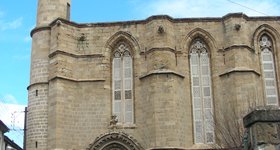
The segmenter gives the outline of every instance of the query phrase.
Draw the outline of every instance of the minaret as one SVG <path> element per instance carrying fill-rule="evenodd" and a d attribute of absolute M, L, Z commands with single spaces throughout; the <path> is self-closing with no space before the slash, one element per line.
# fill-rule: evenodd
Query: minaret
<path fill-rule="evenodd" d="M 70 8 L 71 0 L 38 0 L 37 17 L 37 21 L 36 28 L 32 30 L 31 34 L 32 38 L 32 46 L 31 61 L 30 84 L 28 87 L 28 106 L 27 123 L 26 150 L 43 150 L 48 149 L 48 100 L 49 82 L 48 78 L 49 74 L 48 72 L 49 68 L 49 57 L 50 45 L 51 27 L 48 25 L 57 18 L 70 19 Z"/>

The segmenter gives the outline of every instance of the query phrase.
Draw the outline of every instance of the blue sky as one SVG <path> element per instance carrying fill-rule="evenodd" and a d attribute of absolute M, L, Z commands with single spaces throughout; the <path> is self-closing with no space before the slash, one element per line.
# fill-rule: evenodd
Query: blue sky
<path fill-rule="evenodd" d="M 22 112 L 27 104 L 27 92 L 26 88 L 29 83 L 31 39 L 29 35 L 31 31 L 35 26 L 37 0 L 0 0 L 0 47 L 1 51 L 0 62 L 0 118 L 10 127 L 15 124 L 16 131 L 11 131 L 7 135 L 17 143 L 22 146 L 22 130 L 19 129 L 23 127 L 23 114 Z M 265 15 L 274 16 L 280 16 L 280 0 L 72 0 L 71 9 L 71 20 L 78 23 L 97 22 L 107 22 L 144 19 L 152 15 L 167 14 L 175 18 L 188 17 L 221 17 L 232 12 L 243 12 L 250 16 L 261 16 Z"/>

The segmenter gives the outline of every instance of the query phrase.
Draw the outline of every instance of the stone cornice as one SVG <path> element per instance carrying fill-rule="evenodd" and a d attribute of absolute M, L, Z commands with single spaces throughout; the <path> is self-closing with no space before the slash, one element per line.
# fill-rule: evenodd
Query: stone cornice
<path fill-rule="evenodd" d="M 165 69 L 161 69 L 159 70 L 155 70 L 148 72 L 148 73 L 141 76 L 138 78 L 141 80 L 150 76 L 155 75 L 159 75 L 172 74 L 181 78 L 185 78 L 185 76 L 172 70 Z"/>
<path fill-rule="evenodd" d="M 55 56 L 61 54 L 59 55 L 63 55 L 75 58 L 97 58 L 104 57 L 104 55 L 100 54 L 77 54 L 66 52 L 61 50 L 57 50 L 49 54 L 49 58 L 51 58 Z"/>
<path fill-rule="evenodd" d="M 227 75 L 229 75 L 233 73 L 239 73 L 237 72 L 241 73 L 239 72 L 243 73 L 241 72 L 245 73 L 248 72 L 246 73 L 250 72 L 255 74 L 259 76 L 260 76 L 260 73 L 253 69 L 251 69 L 243 67 L 235 67 L 237 68 L 233 68 L 228 70 L 224 72 L 219 75 L 221 77 Z"/>
<path fill-rule="evenodd" d="M 89 147 L 85 149 L 88 150 L 92 150 L 103 149 L 105 146 L 107 150 L 107 148 L 112 144 L 116 142 L 114 141 L 119 141 L 116 143 L 118 143 L 122 146 L 127 147 L 124 149 L 139 150 L 144 150 L 144 149 L 137 141 L 134 137 L 128 134 L 123 132 L 118 132 L 114 131 L 108 133 L 102 134 L 95 139 L 95 140 L 91 145 L 90 143 Z"/>
<path fill-rule="evenodd" d="M 248 114 L 243 118 L 243 122 L 245 127 L 249 127 L 254 124 L 258 122 L 280 122 L 280 110 L 279 106 L 266 106 L 260 109 L 257 108 L 257 109 Z"/>
<path fill-rule="evenodd" d="M 33 83 L 28 86 L 27 89 L 28 91 L 31 86 L 32 86 L 46 84 L 50 84 L 47 82 L 36 82 L 38 83 Z"/>
<path fill-rule="evenodd" d="M 146 54 L 153 53 L 151 52 L 158 51 L 169 51 L 175 54 L 176 53 L 178 52 L 174 49 L 169 47 L 157 47 L 155 48 L 151 48 L 145 51 L 143 51 L 140 53 L 141 55 Z"/>
<path fill-rule="evenodd" d="M 66 80 L 74 82 L 103 82 L 106 80 L 102 78 L 97 78 L 93 79 L 95 78 L 91 79 L 79 79 L 71 78 L 63 76 L 55 76 L 51 78 L 50 77 L 49 81 L 58 80 L 56 79 Z"/>
<path fill-rule="evenodd" d="M 111 22 L 95 23 L 83 23 L 81 24 L 67 20 L 62 18 L 58 18 L 51 23 L 50 22 L 50 26 L 55 26 L 58 20 L 62 23 L 80 28 L 97 27 L 119 26 L 124 25 L 124 26 L 128 25 L 141 24 L 145 24 L 151 21 L 156 20 L 167 20 L 173 23 L 178 23 L 197 22 L 221 22 L 228 19 L 233 18 L 243 18 L 248 21 L 256 21 L 254 20 L 268 21 L 279 20 L 280 18 L 280 16 L 275 16 L 255 17 L 249 17 L 246 15 L 242 13 L 230 13 L 222 17 L 215 17 L 195 18 L 173 18 L 167 15 L 159 15 L 148 17 L 147 19 L 143 20 L 122 21 Z"/>
<path fill-rule="evenodd" d="M 43 26 L 39 27 L 35 27 L 33 30 L 32 29 L 30 34 L 31 38 L 36 32 L 47 30 L 51 30 L 51 26 Z"/>
<path fill-rule="evenodd" d="M 247 45 L 243 44 L 237 45 L 239 44 L 237 44 L 229 46 L 225 48 L 224 47 L 224 51 L 228 51 L 240 48 L 244 48 L 252 52 L 255 52 L 255 50 L 251 47 Z"/>

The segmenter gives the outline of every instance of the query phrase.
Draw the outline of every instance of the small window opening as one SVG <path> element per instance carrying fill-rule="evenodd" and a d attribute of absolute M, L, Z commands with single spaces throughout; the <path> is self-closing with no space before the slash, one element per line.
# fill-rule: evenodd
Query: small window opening
<path fill-rule="evenodd" d="M 35 93 L 36 96 L 38 96 L 38 90 L 36 90 Z"/>
<path fill-rule="evenodd" d="M 35 148 L 38 148 L 38 142 L 36 140 L 35 144 Z"/>
<path fill-rule="evenodd" d="M 69 20 L 70 20 L 70 7 L 71 7 L 69 3 L 67 3 L 67 10 L 66 19 Z"/>

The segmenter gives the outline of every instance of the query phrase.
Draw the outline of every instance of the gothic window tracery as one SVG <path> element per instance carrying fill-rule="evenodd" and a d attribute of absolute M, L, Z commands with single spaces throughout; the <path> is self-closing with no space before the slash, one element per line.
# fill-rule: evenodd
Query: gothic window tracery
<path fill-rule="evenodd" d="M 212 99 L 211 78 L 209 56 L 208 50 L 206 44 L 200 38 L 195 39 L 190 48 L 190 60 L 191 78 L 191 82 L 193 109 L 193 115 L 194 135 L 194 139 L 195 143 L 200 143 L 209 144 L 214 143 L 214 129 L 213 108 Z"/>
<path fill-rule="evenodd" d="M 278 97 L 276 79 L 275 66 L 273 57 L 272 47 L 272 43 L 270 39 L 267 35 L 263 35 L 260 40 L 261 56 L 262 70 L 263 74 L 264 86 L 264 90 L 266 102 L 267 105 L 278 105 Z"/>
<path fill-rule="evenodd" d="M 133 86 L 133 77 L 132 58 L 131 53 L 129 47 L 124 43 L 122 43 L 118 45 L 113 54 L 113 64 L 112 62 L 113 73 L 113 114 L 117 116 L 118 122 L 118 123 L 125 124 L 133 123 L 133 91 L 132 92 Z"/>

